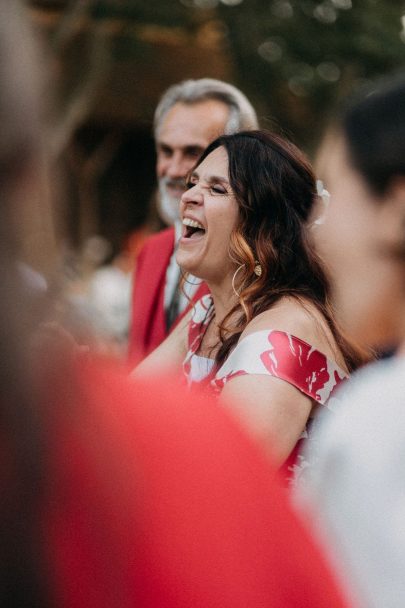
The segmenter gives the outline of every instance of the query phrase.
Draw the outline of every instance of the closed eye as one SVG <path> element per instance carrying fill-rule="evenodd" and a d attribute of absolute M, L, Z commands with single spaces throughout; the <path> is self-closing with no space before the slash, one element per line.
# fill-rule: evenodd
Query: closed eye
<path fill-rule="evenodd" d="M 211 187 L 210 185 L 210 190 L 215 194 L 227 194 L 227 193 L 226 189 L 222 186 L 216 185 L 212 185 Z"/>

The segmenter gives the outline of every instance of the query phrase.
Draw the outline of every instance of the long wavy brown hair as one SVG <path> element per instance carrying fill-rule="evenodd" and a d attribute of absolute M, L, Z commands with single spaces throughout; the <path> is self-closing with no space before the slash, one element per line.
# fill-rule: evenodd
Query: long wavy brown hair
<path fill-rule="evenodd" d="M 317 197 L 316 182 L 312 168 L 305 156 L 295 145 L 276 134 L 263 131 L 248 131 L 230 135 L 221 136 L 209 145 L 199 160 L 198 165 L 218 147 L 223 146 L 227 152 L 229 164 L 229 180 L 239 207 L 239 223 L 231 236 L 229 254 L 237 269 L 234 285 L 239 295 L 238 302 L 229 312 L 220 324 L 220 345 L 215 356 L 217 367 L 224 362 L 245 328 L 252 318 L 269 309 L 285 296 L 297 298 L 304 307 L 310 303 L 320 311 L 326 321 L 350 371 L 364 362 L 367 356 L 344 336 L 337 324 L 330 296 L 330 286 L 324 267 L 311 243 L 308 223 Z M 261 275 L 257 276 L 254 271 L 258 263 L 261 267 Z"/>

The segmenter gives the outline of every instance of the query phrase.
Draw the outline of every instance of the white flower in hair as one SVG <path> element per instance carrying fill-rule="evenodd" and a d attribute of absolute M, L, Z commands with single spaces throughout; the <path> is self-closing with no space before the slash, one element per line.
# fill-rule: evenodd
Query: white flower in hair
<path fill-rule="evenodd" d="M 320 212 L 317 218 L 312 224 L 311 227 L 323 224 L 325 220 L 327 210 L 329 205 L 330 199 L 330 193 L 326 190 L 322 181 L 318 179 L 316 182 L 317 194 L 321 201 Z"/>

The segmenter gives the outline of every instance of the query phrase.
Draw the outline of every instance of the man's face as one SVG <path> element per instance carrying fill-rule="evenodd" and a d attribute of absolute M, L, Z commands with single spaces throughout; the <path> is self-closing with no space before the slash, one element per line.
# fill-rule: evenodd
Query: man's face
<path fill-rule="evenodd" d="M 157 156 L 157 175 L 159 184 L 160 200 L 160 213 L 162 217 L 168 224 L 172 224 L 178 217 L 178 211 L 180 199 L 185 189 L 185 178 L 209 143 L 224 132 L 229 115 L 229 109 L 223 102 L 215 100 L 207 100 L 193 104 L 176 103 L 164 117 L 156 138 Z"/>

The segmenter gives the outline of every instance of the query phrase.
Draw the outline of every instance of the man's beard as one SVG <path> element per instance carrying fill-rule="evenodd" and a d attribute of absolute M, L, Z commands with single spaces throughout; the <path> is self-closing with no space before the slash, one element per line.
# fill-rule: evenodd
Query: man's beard
<path fill-rule="evenodd" d="M 184 179 L 171 179 L 163 177 L 158 180 L 159 193 L 159 197 L 157 205 L 157 210 L 159 215 L 163 222 L 170 226 L 180 219 L 179 214 L 179 209 L 180 197 L 171 196 L 168 192 L 167 187 L 169 185 L 184 190 Z"/>

